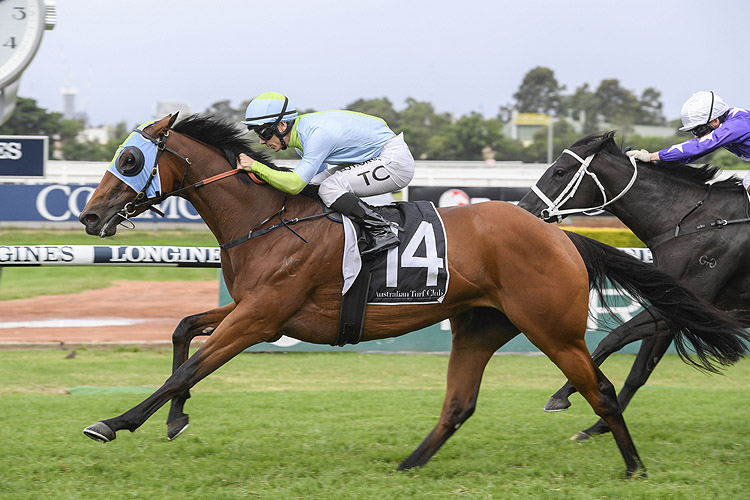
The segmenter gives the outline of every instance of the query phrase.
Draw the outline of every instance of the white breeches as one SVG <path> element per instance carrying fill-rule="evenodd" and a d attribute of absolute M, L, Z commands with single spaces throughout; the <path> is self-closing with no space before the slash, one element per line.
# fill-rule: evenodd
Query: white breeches
<path fill-rule="evenodd" d="M 400 190 L 407 186 L 414 176 L 415 162 L 411 153 L 403 138 L 402 133 L 387 142 L 378 156 L 365 162 L 346 166 L 333 166 L 315 176 L 310 183 L 319 185 L 318 195 L 328 207 L 343 194 L 349 192 L 361 197 L 373 196 Z"/>

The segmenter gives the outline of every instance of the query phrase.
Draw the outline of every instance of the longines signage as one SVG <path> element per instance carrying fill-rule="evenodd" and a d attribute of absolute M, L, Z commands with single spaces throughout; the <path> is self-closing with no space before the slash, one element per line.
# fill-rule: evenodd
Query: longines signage
<path fill-rule="evenodd" d="M 48 138 L 44 136 L 6 136 L 0 135 L 0 177 L 43 177 L 45 169 L 48 151 Z"/>

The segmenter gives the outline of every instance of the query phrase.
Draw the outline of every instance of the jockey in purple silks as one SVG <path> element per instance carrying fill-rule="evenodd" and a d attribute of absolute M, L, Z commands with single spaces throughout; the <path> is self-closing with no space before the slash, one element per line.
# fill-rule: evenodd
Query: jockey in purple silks
<path fill-rule="evenodd" d="M 711 91 L 701 91 L 692 95 L 684 104 L 681 111 L 681 118 L 683 125 L 680 130 L 691 132 L 696 138 L 663 149 L 652 154 L 645 150 L 629 151 L 625 154 L 643 162 L 670 161 L 691 162 L 722 147 L 745 161 L 750 161 L 750 114 L 748 110 L 736 107 L 729 107 L 723 99 Z M 743 185 L 750 195 L 750 172 L 743 178 Z"/>

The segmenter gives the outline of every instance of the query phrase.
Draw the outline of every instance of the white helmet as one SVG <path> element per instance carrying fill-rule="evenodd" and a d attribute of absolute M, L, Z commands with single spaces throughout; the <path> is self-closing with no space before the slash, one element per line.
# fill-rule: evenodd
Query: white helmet
<path fill-rule="evenodd" d="M 681 111 L 681 119 L 683 126 L 678 130 L 687 131 L 708 123 L 712 120 L 723 115 L 729 108 L 725 101 L 712 91 L 701 91 L 693 94 L 683 105 Z"/>

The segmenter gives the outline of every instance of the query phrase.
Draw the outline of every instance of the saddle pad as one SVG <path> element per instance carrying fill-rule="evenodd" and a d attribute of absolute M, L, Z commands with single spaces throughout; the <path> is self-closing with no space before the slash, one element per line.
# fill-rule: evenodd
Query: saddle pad
<path fill-rule="evenodd" d="M 398 232 L 400 243 L 398 247 L 381 253 L 374 258 L 371 270 L 372 276 L 368 297 L 368 304 L 395 305 L 409 303 L 441 303 L 447 291 L 449 282 L 447 255 L 447 242 L 443 223 L 433 203 L 428 201 L 400 202 L 378 208 L 386 219 L 398 224 L 403 230 Z M 344 294 L 358 274 L 362 262 L 357 251 L 356 236 L 353 224 L 345 217 L 345 247 L 343 268 L 345 281 Z"/>

